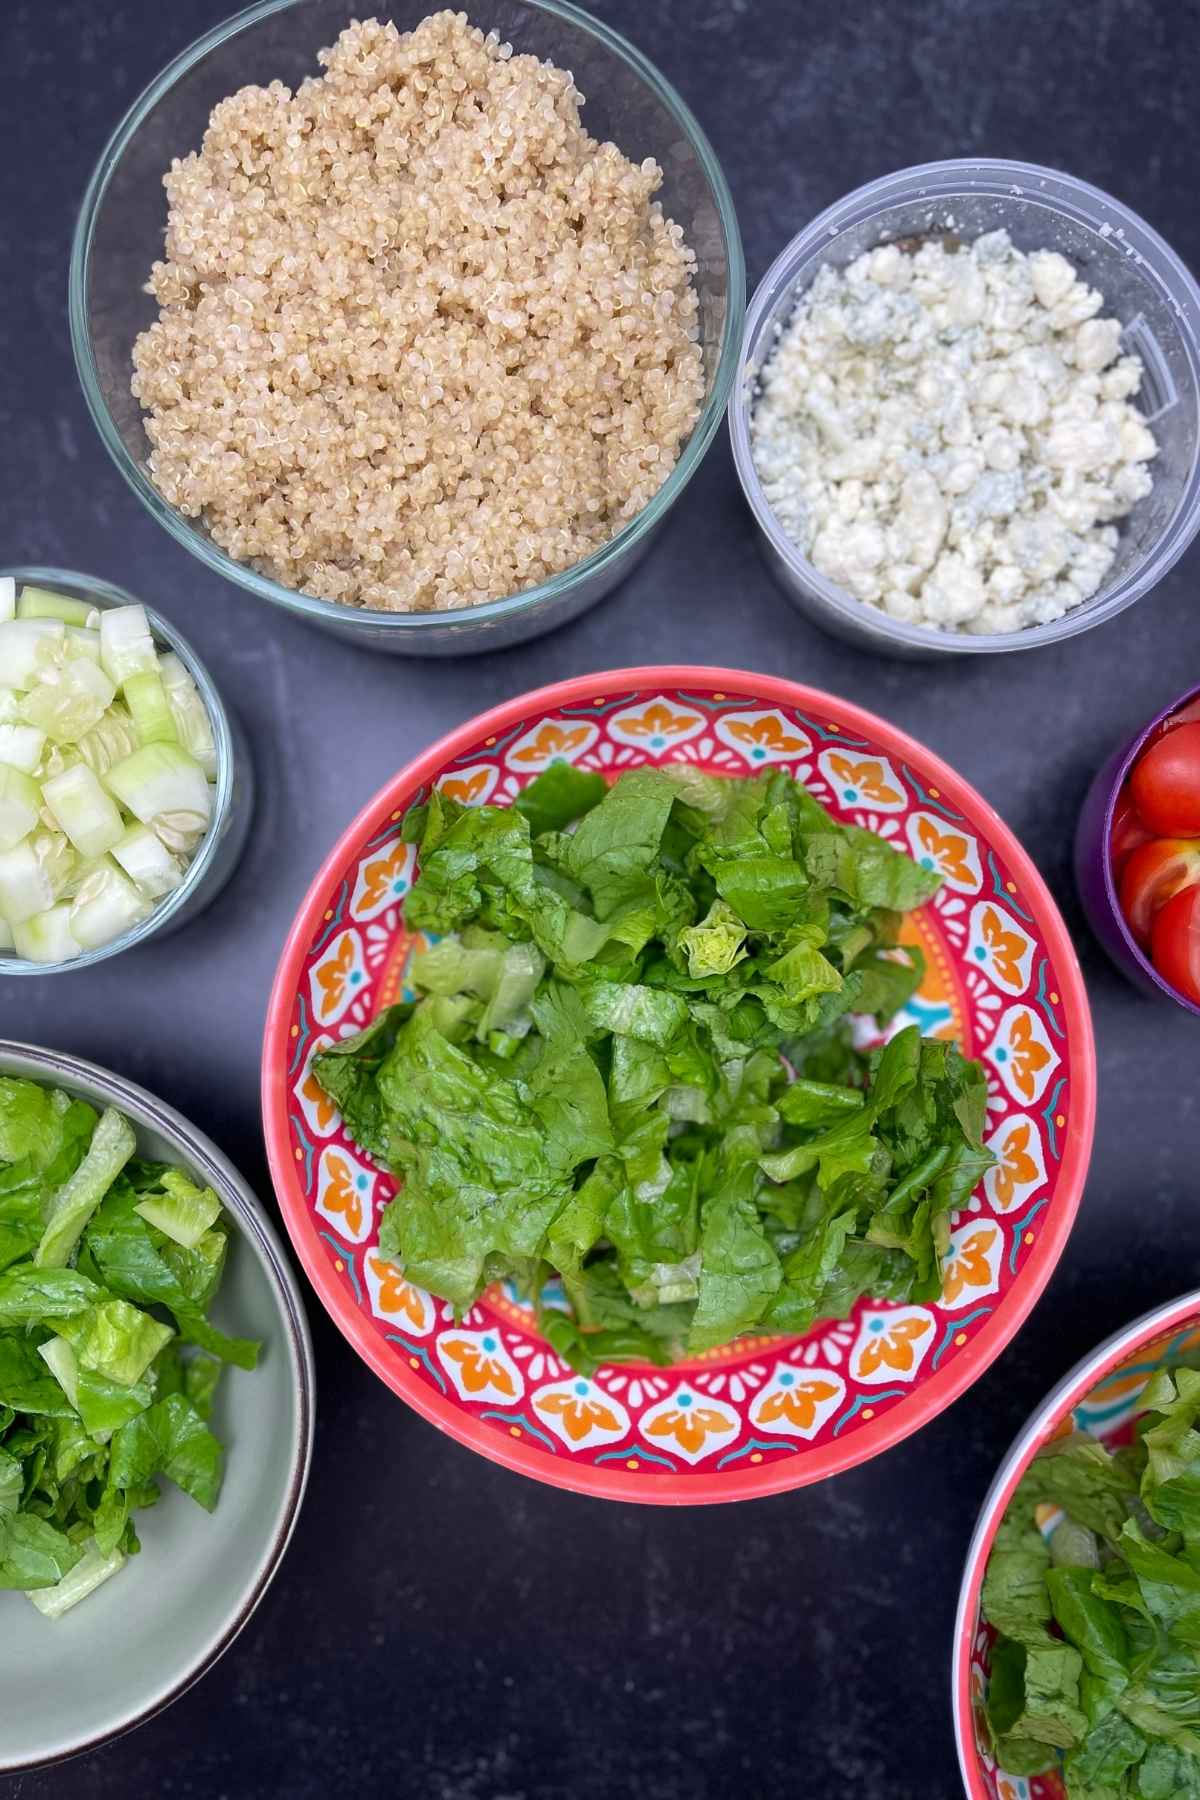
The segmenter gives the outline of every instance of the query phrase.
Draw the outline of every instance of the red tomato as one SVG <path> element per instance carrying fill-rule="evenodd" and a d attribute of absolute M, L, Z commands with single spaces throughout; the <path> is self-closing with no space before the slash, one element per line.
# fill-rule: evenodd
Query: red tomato
<path fill-rule="evenodd" d="M 1200 722 L 1200 695 L 1167 717 L 1159 726 L 1156 736 L 1166 735 L 1184 724 Z"/>
<path fill-rule="evenodd" d="M 1120 882 L 1119 893 L 1121 908 L 1135 936 L 1144 944 L 1150 943 L 1153 917 L 1160 907 L 1180 891 L 1200 882 L 1200 839 L 1160 839 L 1156 838 L 1134 850 L 1127 859 Z"/>
<path fill-rule="evenodd" d="M 1117 798 L 1110 838 L 1110 853 L 1114 876 L 1119 877 L 1125 861 L 1132 851 L 1152 838 L 1153 834 L 1147 829 L 1138 816 L 1127 786 Z"/>
<path fill-rule="evenodd" d="M 1152 958 L 1155 968 L 1174 989 L 1196 1004 L 1200 1006 L 1200 886 L 1193 885 L 1182 890 L 1164 904 L 1154 918 L 1152 933 Z"/>
<path fill-rule="evenodd" d="M 1200 721 L 1182 724 L 1151 743 L 1134 766 L 1130 779 L 1131 796 L 1138 812 L 1150 830 L 1164 837 L 1182 837 L 1200 834 Z"/>

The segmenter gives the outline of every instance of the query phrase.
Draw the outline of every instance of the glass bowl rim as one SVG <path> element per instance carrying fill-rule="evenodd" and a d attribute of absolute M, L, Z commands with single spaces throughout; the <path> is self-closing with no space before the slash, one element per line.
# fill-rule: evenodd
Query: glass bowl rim
<path fill-rule="evenodd" d="M 153 635 L 178 656 L 194 679 L 212 725 L 217 762 L 216 788 L 209 827 L 179 886 L 154 907 L 149 915 L 110 941 L 69 960 L 43 964 L 0 952 L 0 977 L 57 975 L 89 967 L 147 941 L 171 919 L 199 888 L 216 855 L 233 800 L 235 747 L 228 715 L 207 667 L 174 625 L 154 609 L 124 589 L 101 578 L 65 568 L 21 565 L 0 570 L 0 577 L 12 576 L 18 584 L 83 590 L 86 596 L 94 596 L 107 605 L 143 604 Z"/>
<path fill-rule="evenodd" d="M 89 412 L 105 446 L 129 486 L 149 512 L 188 552 L 233 584 L 315 622 L 353 627 L 358 623 L 398 636 L 436 626 L 498 623 L 566 597 L 578 585 L 617 563 L 662 520 L 700 465 L 726 409 L 740 357 L 746 292 L 744 252 L 732 195 L 718 159 L 695 116 L 673 86 L 636 47 L 607 25 L 566 0 L 518 0 L 524 8 L 559 19 L 592 37 L 637 75 L 678 123 L 700 163 L 718 214 L 727 269 L 726 313 L 711 390 L 692 431 L 666 481 L 641 511 L 595 552 L 539 585 L 477 606 L 446 611 L 399 613 L 362 609 L 300 593 L 233 559 L 162 497 L 129 452 L 100 390 L 87 297 L 96 222 L 111 180 L 121 158 L 153 108 L 212 51 L 271 16 L 303 6 L 307 0 L 260 0 L 210 29 L 183 50 L 142 90 L 113 131 L 88 181 L 73 236 L 68 277 L 68 313 L 73 356 Z"/>
<path fill-rule="evenodd" d="M 1078 202 L 1105 208 L 1120 226 L 1143 240 L 1165 264 L 1191 308 L 1192 329 L 1180 335 L 1200 392 L 1200 287 L 1177 253 L 1145 219 L 1108 192 L 1063 170 L 1007 158 L 961 157 L 908 166 L 862 184 L 821 211 L 783 246 L 758 284 L 747 308 L 741 360 L 742 379 L 729 401 L 729 432 L 738 479 L 762 536 L 786 568 L 825 608 L 878 638 L 881 650 L 890 642 L 917 653 L 967 654 L 1015 652 L 1061 641 L 1106 622 L 1149 593 L 1174 566 L 1200 528 L 1200 494 L 1193 494 L 1190 516 L 1185 507 L 1186 487 L 1195 484 L 1200 463 L 1200 441 L 1185 480 L 1185 494 L 1141 566 L 1115 583 L 1098 601 L 1086 602 L 1050 622 L 1003 633 L 954 632 L 902 622 L 857 599 L 822 574 L 784 532 L 766 498 L 750 448 L 749 428 L 753 395 L 746 379 L 758 341 L 784 287 L 793 288 L 796 264 L 839 234 L 846 214 L 869 203 L 880 210 L 923 182 L 938 184 L 930 200 L 985 194 L 1020 202 L 1029 200 L 1063 216 L 1071 216 L 1061 198 L 1037 192 L 1009 192 L 1013 183 L 1060 183 Z M 961 178 L 961 188 L 944 185 Z"/>

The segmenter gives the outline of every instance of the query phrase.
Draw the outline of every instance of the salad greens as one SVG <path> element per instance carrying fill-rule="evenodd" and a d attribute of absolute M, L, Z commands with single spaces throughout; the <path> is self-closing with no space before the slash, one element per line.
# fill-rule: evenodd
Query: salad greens
<path fill-rule="evenodd" d="M 139 1546 L 132 1514 L 159 1499 L 158 1477 L 166 1476 L 210 1512 L 216 1504 L 222 1477 L 222 1448 L 207 1424 L 222 1363 L 254 1368 L 259 1345 L 222 1334 L 206 1316 L 222 1272 L 228 1242 L 218 1197 L 177 1169 L 137 1159 L 134 1130 L 124 1117 L 30 1081 L 0 1076 L 0 1589 L 22 1589 L 49 1617 L 57 1617 L 115 1572 Z"/>
<path fill-rule="evenodd" d="M 749 1331 L 792 1333 L 848 1312 L 863 1293 L 891 1299 L 936 1298 L 952 1215 L 993 1160 L 983 1146 L 985 1076 L 953 1046 L 904 1029 L 881 1051 L 856 1049 L 850 1014 L 889 1021 L 921 981 L 920 953 L 895 948 L 900 913 L 928 899 L 939 880 L 867 830 L 837 823 L 800 783 L 780 771 L 738 781 L 684 766 L 626 772 L 609 788 L 598 775 L 555 764 L 507 806 L 466 807 L 436 790 L 404 819 L 403 836 L 419 845 L 420 874 L 406 902 L 406 924 L 435 938 L 410 964 L 416 1001 L 387 1008 L 366 1030 L 317 1054 L 312 1067 L 358 1143 L 404 1182 L 381 1222 L 380 1249 L 420 1284 L 465 1311 L 490 1281 L 508 1277 L 538 1302 L 549 1274 L 559 1275 L 572 1311 L 540 1310 L 541 1327 L 561 1356 L 585 1373 L 605 1359 L 670 1357 L 711 1348 Z"/>
<path fill-rule="evenodd" d="M 1198 1800 L 1200 1781 L 1200 1371 L 1159 1370 L 1145 1389 L 1134 1443 L 1113 1452 L 1084 1434 L 1053 1442 L 1030 1464 L 997 1532 L 983 1588 L 982 1613 L 996 1629 L 986 1719 L 997 1761 L 1011 1775 L 1033 1775 L 1060 1766 L 1069 1800 Z M 1061 1516 L 1047 1538 L 1036 1526 L 1036 1508 L 1051 1505 Z"/>

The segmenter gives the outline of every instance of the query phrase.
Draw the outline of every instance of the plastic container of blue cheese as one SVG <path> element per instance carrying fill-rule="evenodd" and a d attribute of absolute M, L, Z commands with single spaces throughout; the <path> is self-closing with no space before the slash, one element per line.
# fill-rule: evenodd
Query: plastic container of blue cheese
<path fill-rule="evenodd" d="M 1113 197 L 1066 174 L 1019 162 L 963 159 L 912 167 L 863 186 L 821 214 L 786 246 L 765 275 L 748 310 L 741 365 L 728 412 L 735 462 L 768 565 L 790 601 L 822 629 L 881 653 L 912 658 L 1027 650 L 1092 629 L 1131 605 L 1155 586 L 1182 554 L 1200 526 L 1200 288 L 1180 259 L 1152 228 Z M 1056 619 L 1005 631 L 945 629 L 897 618 L 852 594 L 822 573 L 787 532 L 768 500 L 752 454 L 752 421 L 763 371 L 805 293 L 823 266 L 842 270 L 865 252 L 890 243 L 906 250 L 937 236 L 961 246 L 1002 229 L 1021 252 L 1056 251 L 1073 265 L 1079 279 L 1104 296 L 1100 317 L 1121 322 L 1120 354 L 1135 354 L 1144 366 L 1140 389 L 1132 401 L 1156 439 L 1152 488 L 1120 522 L 1115 557 L 1096 593 Z"/>

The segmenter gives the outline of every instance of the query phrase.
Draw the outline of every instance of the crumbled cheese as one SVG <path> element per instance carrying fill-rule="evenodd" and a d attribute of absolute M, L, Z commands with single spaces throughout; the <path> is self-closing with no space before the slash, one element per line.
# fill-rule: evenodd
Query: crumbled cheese
<path fill-rule="evenodd" d="M 1121 323 L 1098 315 L 1104 301 L 1057 251 L 1022 252 L 999 230 L 957 250 L 934 238 L 909 255 L 892 243 L 864 254 L 842 271 L 822 268 L 764 368 L 752 425 L 753 456 L 768 500 L 785 530 L 828 579 L 897 619 L 951 630 L 1005 632 L 1056 619 L 1098 592 L 1116 556 L 1118 520 L 1151 491 L 1155 437 L 1131 403 L 1143 373 L 1138 357 L 1121 354 Z"/>

